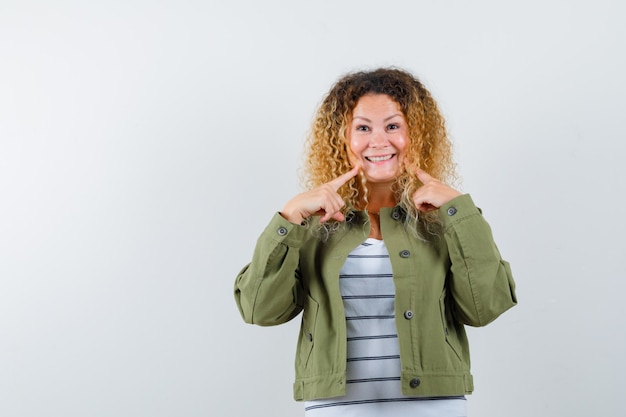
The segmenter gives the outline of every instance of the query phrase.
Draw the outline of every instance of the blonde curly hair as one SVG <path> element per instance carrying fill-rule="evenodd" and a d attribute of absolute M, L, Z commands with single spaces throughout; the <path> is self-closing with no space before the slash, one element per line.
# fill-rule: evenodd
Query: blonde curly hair
<path fill-rule="evenodd" d="M 418 167 L 450 186 L 457 180 L 456 167 L 452 159 L 452 145 L 447 135 L 444 119 L 433 97 L 417 78 L 408 72 L 397 68 L 380 68 L 372 71 L 349 73 L 338 80 L 330 90 L 317 110 L 309 135 L 305 143 L 304 188 L 312 189 L 330 181 L 351 169 L 348 154 L 346 131 L 352 120 L 353 111 L 361 97 L 368 94 L 386 94 L 398 103 L 406 120 L 409 134 L 409 142 L 403 166 L 393 186 L 394 195 L 398 204 L 406 213 L 405 221 L 415 231 L 422 221 L 428 225 L 439 222 L 437 212 L 423 214 L 415 206 L 411 197 L 422 184 L 414 173 Z M 365 179 L 355 177 L 337 191 L 346 203 L 344 214 L 356 210 L 366 209 L 368 200 Z M 336 229 L 337 225 L 332 222 L 324 227 L 327 231 Z"/>

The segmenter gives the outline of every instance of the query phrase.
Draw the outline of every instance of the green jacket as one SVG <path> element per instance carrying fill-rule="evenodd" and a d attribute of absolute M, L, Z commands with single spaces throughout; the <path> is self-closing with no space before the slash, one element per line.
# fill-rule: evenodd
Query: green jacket
<path fill-rule="evenodd" d="M 463 325 L 485 326 L 516 303 L 515 286 L 508 263 L 502 259 L 492 237 L 490 228 L 468 195 L 461 195 L 439 209 L 443 227 L 440 235 L 424 234 L 427 239 L 420 240 L 404 227 L 404 213 L 400 207 L 383 209 L 380 213 L 381 231 L 390 256 L 396 292 L 395 313 L 402 368 L 401 382 L 403 394 L 413 396 L 448 396 L 469 394 L 473 391 L 468 342 Z M 295 364 L 294 399 L 306 400 L 344 395 L 346 379 L 346 328 L 344 310 L 338 282 L 340 271 L 349 253 L 368 237 L 370 226 L 366 213 L 357 212 L 325 242 L 313 236 L 308 227 L 293 224 L 276 214 L 259 238 L 251 261 L 238 275 L 235 285 L 235 299 L 245 322 L 266 326 L 287 322 L 303 311 Z"/>

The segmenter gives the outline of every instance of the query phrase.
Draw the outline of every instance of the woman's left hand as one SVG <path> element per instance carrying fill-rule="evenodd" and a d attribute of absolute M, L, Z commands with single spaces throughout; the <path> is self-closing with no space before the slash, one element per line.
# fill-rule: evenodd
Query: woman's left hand
<path fill-rule="evenodd" d="M 417 209 L 424 212 L 432 211 L 437 209 L 454 198 L 461 195 L 461 193 L 437 180 L 421 169 L 418 169 L 417 174 L 418 179 L 424 184 L 412 196 L 413 201 Z"/>

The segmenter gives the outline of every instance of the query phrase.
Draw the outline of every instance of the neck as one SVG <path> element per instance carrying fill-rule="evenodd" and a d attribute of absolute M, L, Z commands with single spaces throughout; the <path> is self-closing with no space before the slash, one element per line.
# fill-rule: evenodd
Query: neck
<path fill-rule="evenodd" d="M 367 183 L 368 191 L 368 203 L 366 208 L 368 212 L 373 213 L 378 213 L 382 207 L 394 207 L 397 203 L 394 196 L 390 186 L 387 184 L 373 184 Z"/>

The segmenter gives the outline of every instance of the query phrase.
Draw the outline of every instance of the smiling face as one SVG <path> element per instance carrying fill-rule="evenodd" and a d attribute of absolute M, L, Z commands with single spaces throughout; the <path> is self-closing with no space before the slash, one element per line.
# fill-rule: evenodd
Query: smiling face
<path fill-rule="evenodd" d="M 349 148 L 351 152 L 350 161 L 353 165 L 360 164 L 362 172 L 369 183 L 392 183 L 400 172 L 409 141 L 408 128 L 405 118 L 398 104 L 390 96 L 383 94 L 369 94 L 360 98 L 353 111 L 352 120 L 346 132 Z"/>

